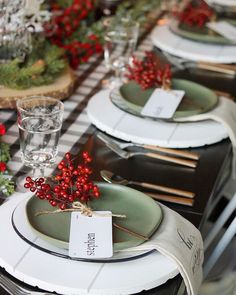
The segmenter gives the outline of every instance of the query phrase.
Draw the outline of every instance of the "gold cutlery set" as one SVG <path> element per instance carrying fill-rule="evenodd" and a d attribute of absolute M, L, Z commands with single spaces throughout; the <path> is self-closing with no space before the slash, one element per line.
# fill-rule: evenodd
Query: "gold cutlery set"
<path fill-rule="evenodd" d="M 195 153 L 188 151 L 179 150 L 147 145 L 143 145 L 132 143 L 124 142 L 114 139 L 107 135 L 103 133 L 99 132 L 97 136 L 107 147 L 118 155 L 122 158 L 127 159 L 140 155 L 148 157 L 154 158 L 173 163 L 183 166 L 194 168 L 197 166 L 197 162 L 199 159 L 199 155 Z M 126 179 L 119 175 L 117 175 L 110 171 L 103 170 L 99 173 L 103 179 L 108 182 L 123 185 L 132 185 L 146 189 L 152 191 L 147 193 L 154 199 L 167 202 L 189 206 L 193 206 L 195 194 L 191 192 L 180 189 L 153 184 L 144 182 L 140 182 Z M 131 152 L 124 150 L 128 147 L 140 147 L 145 151 L 139 152 Z M 163 192 L 169 194 L 164 194 L 153 192 L 156 191 Z M 158 153 L 169 154 L 168 156 L 160 154 Z M 146 150 L 151 150 L 154 152 L 149 152 Z"/>
<path fill-rule="evenodd" d="M 173 149 L 165 148 L 154 146 L 148 145 L 144 145 L 132 143 L 124 143 L 120 141 L 111 138 L 103 133 L 99 132 L 96 136 L 103 141 L 106 145 L 109 148 L 122 158 L 127 159 L 135 156 L 139 156 L 139 155 L 157 159 L 193 168 L 196 168 L 198 160 L 200 156 L 195 153 Z M 124 149 L 131 147 L 138 147 L 142 148 L 142 151 L 134 152 L 130 152 Z M 177 155 L 179 157 L 173 157 Z"/>

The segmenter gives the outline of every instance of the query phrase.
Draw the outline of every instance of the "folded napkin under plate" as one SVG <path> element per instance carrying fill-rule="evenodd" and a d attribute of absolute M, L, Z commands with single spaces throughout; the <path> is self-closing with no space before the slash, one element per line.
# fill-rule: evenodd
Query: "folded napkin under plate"
<path fill-rule="evenodd" d="M 209 120 L 210 119 L 218 122 L 222 124 L 225 128 L 231 141 L 233 146 L 236 147 L 236 103 L 233 101 L 227 98 L 223 97 L 219 97 L 219 101 L 216 107 L 210 111 L 205 113 L 195 115 L 183 118 L 179 118 L 174 120 L 177 122 L 193 122 L 205 120 Z"/>
<path fill-rule="evenodd" d="M 202 282 L 202 277 L 203 249 L 203 243 L 201 235 L 197 228 L 187 220 L 177 213 L 164 205 L 160 204 L 163 211 L 164 218 L 161 224 L 150 240 L 137 247 L 130 248 L 122 251 L 131 251 L 155 249 L 164 255 L 175 261 L 186 285 L 187 291 L 189 295 L 197 295 L 200 286 Z"/>
<path fill-rule="evenodd" d="M 224 126 L 227 131 L 229 137 L 231 141 L 233 148 L 233 164 L 232 175 L 233 179 L 236 179 L 236 124 L 236 103 L 233 101 L 227 98 L 223 97 L 219 97 L 219 101 L 217 106 L 215 108 L 208 112 L 188 117 L 184 118 L 179 118 L 174 121 L 183 122 L 194 122 L 204 120 L 212 120 L 218 122 Z"/>

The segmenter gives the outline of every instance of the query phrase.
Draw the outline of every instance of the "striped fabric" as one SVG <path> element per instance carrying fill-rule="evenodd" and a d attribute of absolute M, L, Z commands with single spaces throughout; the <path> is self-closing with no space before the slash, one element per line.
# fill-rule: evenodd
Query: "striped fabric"
<path fill-rule="evenodd" d="M 78 153 L 81 146 L 86 142 L 88 138 L 95 130 L 86 114 L 86 106 L 90 98 L 101 89 L 101 81 L 109 76 L 108 70 L 106 68 L 102 56 L 98 56 L 90 58 L 89 62 L 80 66 L 75 72 L 78 78 L 76 83 L 77 87 L 74 93 L 69 98 L 64 101 L 65 108 L 63 125 L 59 142 L 59 150 L 57 160 L 58 163 L 65 153 L 65 152 L 70 151 L 74 154 Z M 7 134 L 2 137 L 3 141 L 9 144 L 12 157 L 11 161 L 9 161 L 8 166 L 9 170 L 16 176 L 29 172 L 29 168 L 24 166 L 21 160 L 18 132 L 18 128 L 16 122 L 16 110 L 0 110 L 0 122 L 5 124 L 7 129 Z M 137 56 L 143 56 L 144 52 L 152 49 L 152 44 L 149 35 L 151 34 L 146 34 L 140 41 L 137 50 Z M 45 175 L 52 173 L 52 168 L 46 168 Z"/>

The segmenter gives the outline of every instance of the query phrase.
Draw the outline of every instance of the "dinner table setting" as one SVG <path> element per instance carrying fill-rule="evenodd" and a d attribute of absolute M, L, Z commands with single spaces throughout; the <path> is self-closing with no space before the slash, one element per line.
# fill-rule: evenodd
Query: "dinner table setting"
<path fill-rule="evenodd" d="M 70 3 L 29 0 L 3 0 L 0 4 L 0 223 L 0 295 L 16 294 L 103 295 L 155 294 L 162 295 L 204 295 L 200 289 L 204 281 L 204 264 L 207 258 L 204 252 L 204 243 L 207 221 L 220 192 L 227 182 L 236 180 L 236 87 L 236 0 L 135 1 L 102 1 L 102 10 L 99 1 L 74 0 Z"/>

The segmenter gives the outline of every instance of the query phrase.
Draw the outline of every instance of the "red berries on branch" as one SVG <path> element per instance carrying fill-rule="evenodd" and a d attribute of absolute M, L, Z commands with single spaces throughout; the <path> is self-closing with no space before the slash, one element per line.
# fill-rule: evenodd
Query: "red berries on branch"
<path fill-rule="evenodd" d="M 189 26 L 195 26 L 202 27 L 214 17 L 215 17 L 215 14 L 212 8 L 204 1 L 200 0 L 195 3 L 194 4 L 190 1 L 182 11 L 178 12 L 175 13 L 175 15 L 179 20 L 180 23 L 183 23 Z"/>
<path fill-rule="evenodd" d="M 7 168 L 7 166 L 5 162 L 0 161 L 0 172 L 5 172 Z"/>
<path fill-rule="evenodd" d="M 72 0 L 69 5 L 67 1 L 61 1 L 57 3 L 52 2 L 50 5 L 53 16 L 51 21 L 45 25 L 45 32 L 47 37 L 51 43 L 65 50 L 66 56 L 72 68 L 76 68 L 79 64 L 87 61 L 93 54 L 102 52 L 102 46 L 100 42 L 99 37 L 92 32 L 91 27 L 94 12 L 96 8 L 96 0 Z"/>
<path fill-rule="evenodd" d="M 166 89 L 169 89 L 171 85 L 171 70 L 169 65 L 161 66 L 159 61 L 153 52 L 145 52 L 145 56 L 144 60 L 140 60 L 135 57 L 133 58 L 132 65 L 127 67 L 128 71 L 126 76 L 129 80 L 133 80 L 140 85 L 142 89 L 146 89 L 156 87 L 162 87 Z"/>
<path fill-rule="evenodd" d="M 5 125 L 0 123 L 0 134 L 1 136 L 5 135 L 6 131 Z"/>
<path fill-rule="evenodd" d="M 81 164 L 75 164 L 71 154 L 69 152 L 65 154 L 65 158 L 59 163 L 57 167 L 59 171 L 54 178 L 54 182 L 51 183 L 46 181 L 44 178 L 38 178 L 34 180 L 28 176 L 24 185 L 24 187 L 35 193 L 37 197 L 43 200 L 47 200 L 53 207 L 58 207 L 62 210 L 66 209 L 73 208 L 73 202 L 78 201 L 87 203 L 91 198 L 99 198 L 100 194 L 98 186 L 93 183 L 90 179 L 92 172 L 91 168 L 87 165 L 93 160 L 87 152 L 82 153 L 83 161 Z"/>

